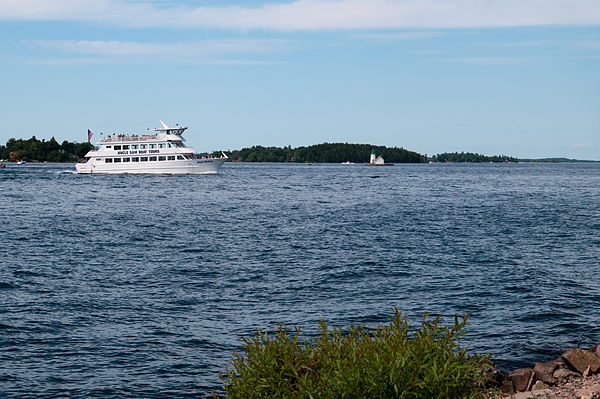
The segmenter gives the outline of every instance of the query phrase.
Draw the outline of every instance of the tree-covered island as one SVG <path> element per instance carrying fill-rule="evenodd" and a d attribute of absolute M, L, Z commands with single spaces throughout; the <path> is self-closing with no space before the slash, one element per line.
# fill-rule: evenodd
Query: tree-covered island
<path fill-rule="evenodd" d="M 382 156 L 386 162 L 397 163 L 449 162 L 471 162 L 475 163 L 504 162 L 518 162 L 517 158 L 502 155 L 490 156 L 466 152 L 444 153 L 435 155 L 430 158 L 426 155 L 396 147 L 375 146 L 368 144 L 324 143 L 305 147 L 270 147 L 256 146 L 233 151 L 224 151 L 232 161 L 245 162 L 304 162 L 337 163 L 347 162 L 360 163 L 368 162 L 371 150 L 375 150 L 376 154 Z M 216 151 L 216 155 L 221 153 Z"/>
<path fill-rule="evenodd" d="M 224 151 L 232 161 L 245 162 L 298 162 L 337 163 L 348 162 L 361 163 L 368 162 L 371 151 L 374 149 L 377 155 L 381 155 L 387 162 L 398 163 L 418 163 L 427 162 L 427 157 L 418 153 L 401 148 L 395 147 L 375 146 L 368 144 L 330 143 L 324 143 L 305 147 L 304 146 L 293 148 L 291 146 L 283 147 L 270 147 L 256 146 L 233 151 Z"/>
<path fill-rule="evenodd" d="M 490 163 L 519 162 L 519 159 L 512 157 L 504 155 L 487 156 L 485 155 L 475 153 L 465 152 L 458 153 L 457 151 L 453 153 L 444 153 L 435 155 L 429 160 L 435 162 L 443 162 L 466 163 Z"/>
<path fill-rule="evenodd" d="M 0 158 L 5 160 L 15 161 L 20 160 L 31 162 L 75 162 L 83 157 L 93 146 L 87 142 L 79 143 L 64 141 L 60 145 L 54 137 L 46 141 L 45 139 L 39 140 L 34 136 L 28 140 L 10 138 L 5 145 L 0 145 Z"/>
<path fill-rule="evenodd" d="M 466 152 L 444 153 L 435 155 L 429 158 L 425 155 L 399 147 L 376 146 L 368 144 L 334 143 L 324 143 L 293 148 L 289 146 L 283 147 L 265 147 L 259 145 L 244 149 L 223 152 L 234 162 L 290 162 L 341 163 L 345 162 L 362 163 L 368 162 L 372 150 L 383 157 L 386 162 L 395 163 L 455 162 L 487 163 L 492 162 L 519 162 L 519 159 L 503 155 L 489 156 Z M 60 144 L 53 136 L 50 140 L 39 140 L 34 136 L 29 139 L 9 139 L 5 145 L 0 145 L 0 159 L 12 161 L 22 160 L 30 162 L 74 162 L 83 159 L 85 155 L 93 146 L 87 142 L 81 143 L 64 141 Z M 222 151 L 215 151 L 213 155 L 220 156 Z"/>

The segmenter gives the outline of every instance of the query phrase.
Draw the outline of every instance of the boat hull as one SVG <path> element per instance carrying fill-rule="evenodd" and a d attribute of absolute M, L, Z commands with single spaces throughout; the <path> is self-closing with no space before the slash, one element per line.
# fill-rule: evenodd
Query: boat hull
<path fill-rule="evenodd" d="M 172 175 L 195 174 L 217 174 L 220 168 L 228 158 L 208 158 L 204 159 L 178 161 L 158 161 L 133 163 L 133 162 L 118 164 L 107 164 L 90 161 L 83 163 L 76 164 L 76 172 L 82 174 L 161 174 Z"/>

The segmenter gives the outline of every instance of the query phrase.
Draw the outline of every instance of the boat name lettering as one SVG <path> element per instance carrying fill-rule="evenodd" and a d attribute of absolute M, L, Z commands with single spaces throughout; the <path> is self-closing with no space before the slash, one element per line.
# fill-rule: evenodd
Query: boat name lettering
<path fill-rule="evenodd" d="M 140 149 L 139 154 L 145 154 L 148 152 L 145 150 L 141 150 Z"/>
<path fill-rule="evenodd" d="M 161 151 L 157 150 L 149 150 L 149 153 L 158 153 Z"/>
<path fill-rule="evenodd" d="M 137 154 L 137 151 L 135 150 L 133 151 L 129 151 L 129 154 Z"/>
<path fill-rule="evenodd" d="M 128 151 L 117 151 L 118 156 L 119 155 L 128 154 Z"/>

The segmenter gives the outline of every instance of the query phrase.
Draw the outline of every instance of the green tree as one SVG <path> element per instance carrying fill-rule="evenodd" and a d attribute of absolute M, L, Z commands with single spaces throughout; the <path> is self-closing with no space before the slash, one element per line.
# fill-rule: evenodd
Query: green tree
<path fill-rule="evenodd" d="M 4 146 L 0 146 L 0 156 L 4 159 L 9 159 L 11 154 L 15 154 L 14 158 L 27 161 L 47 162 L 72 162 L 84 157 L 87 152 L 93 147 L 88 143 L 72 143 L 65 141 L 60 145 L 53 136 L 48 142 L 45 139 L 39 140 L 33 135 L 29 140 L 10 138 Z"/>

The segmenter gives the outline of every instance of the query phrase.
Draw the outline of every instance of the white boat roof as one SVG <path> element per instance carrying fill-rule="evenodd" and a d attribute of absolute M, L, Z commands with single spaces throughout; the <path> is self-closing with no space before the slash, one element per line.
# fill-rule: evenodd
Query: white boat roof
<path fill-rule="evenodd" d="M 170 127 L 160 119 L 159 121 L 163 127 L 154 129 L 152 130 L 158 133 L 152 134 L 144 134 L 140 135 L 136 134 L 131 135 L 119 134 L 109 135 L 98 140 L 99 143 L 126 142 L 153 141 L 186 141 L 181 136 L 188 127 L 180 127 L 178 124 L 174 127 Z"/>
<path fill-rule="evenodd" d="M 162 128 L 157 128 L 153 130 L 159 132 L 164 132 L 170 134 L 174 134 L 181 135 L 188 128 L 186 127 L 180 127 L 177 123 L 175 127 L 170 127 L 165 123 L 161 120 L 158 121 L 162 124 Z"/>

